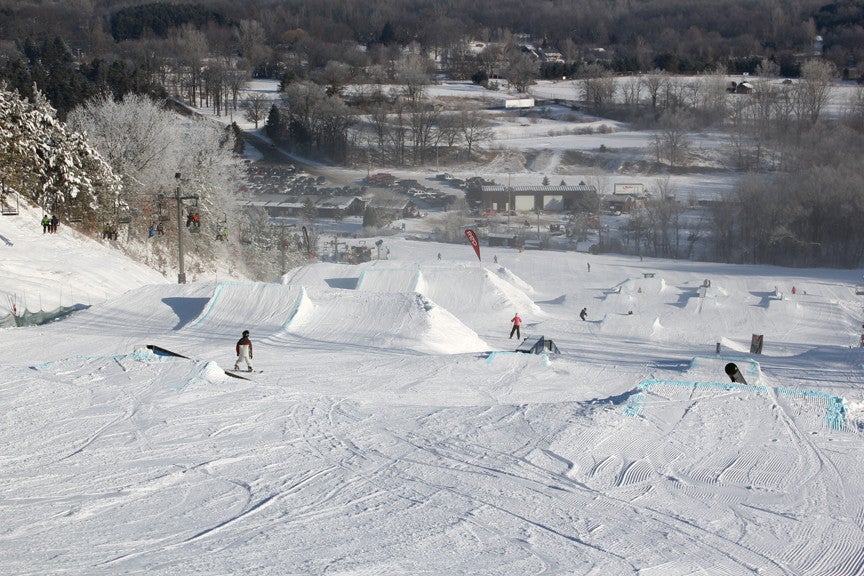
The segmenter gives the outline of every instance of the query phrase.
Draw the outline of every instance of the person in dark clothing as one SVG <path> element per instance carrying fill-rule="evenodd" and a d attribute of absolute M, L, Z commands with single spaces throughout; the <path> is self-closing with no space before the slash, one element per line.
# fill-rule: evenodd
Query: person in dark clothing
<path fill-rule="evenodd" d="M 511 320 L 511 322 L 513 325 L 511 329 L 509 338 L 513 338 L 512 337 L 515 332 L 517 339 L 521 339 L 520 326 L 522 322 L 521 318 L 517 312 Z"/>
<path fill-rule="evenodd" d="M 236 346 L 237 359 L 234 365 L 234 370 L 239 370 L 239 365 L 241 361 L 245 362 L 248 373 L 253 371 L 252 359 L 253 357 L 252 344 L 249 338 L 249 331 L 245 330 L 242 334 L 242 337 L 237 341 Z"/>
<path fill-rule="evenodd" d="M 583 308 L 580 312 L 579 316 L 584 322 L 587 318 L 587 308 Z"/>

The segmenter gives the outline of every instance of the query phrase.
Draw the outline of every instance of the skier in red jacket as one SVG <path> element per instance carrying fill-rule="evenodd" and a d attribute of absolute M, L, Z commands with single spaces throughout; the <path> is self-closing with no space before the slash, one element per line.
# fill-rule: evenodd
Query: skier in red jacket
<path fill-rule="evenodd" d="M 517 312 L 511 320 L 513 325 L 511 329 L 509 338 L 513 339 L 511 338 L 515 332 L 517 339 L 521 339 L 520 326 L 522 322 L 521 318 Z"/>

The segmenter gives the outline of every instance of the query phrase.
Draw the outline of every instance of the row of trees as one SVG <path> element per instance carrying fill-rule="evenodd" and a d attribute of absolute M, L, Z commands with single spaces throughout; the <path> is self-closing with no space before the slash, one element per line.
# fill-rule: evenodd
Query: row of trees
<path fill-rule="evenodd" d="M 440 103 L 426 97 L 426 90 L 432 81 L 429 61 L 417 54 L 409 54 L 400 58 L 395 67 L 395 78 L 400 87 L 385 90 L 379 85 L 367 90 L 358 88 L 345 96 L 345 88 L 350 80 L 350 71 L 339 65 L 328 65 L 318 77 L 319 82 L 300 80 L 283 85 L 281 101 L 270 106 L 264 127 L 270 138 L 293 151 L 306 155 L 322 156 L 336 162 L 360 164 L 374 161 L 378 165 L 421 165 L 442 155 L 447 158 L 463 148 L 469 159 L 477 146 L 491 139 L 492 133 L 489 123 L 477 105 L 448 110 Z M 241 102 L 246 118 L 258 125 L 264 116 L 265 99 L 253 94 L 250 98 Z"/>
<path fill-rule="evenodd" d="M 864 177 L 860 170 L 860 158 L 864 151 L 864 135 L 859 126 L 852 122 L 821 123 L 798 135 L 795 140 L 783 143 L 784 172 L 752 174 L 744 178 L 733 194 L 718 201 L 711 209 L 711 258 L 731 262 L 749 262 L 799 266 L 857 267 L 861 265 L 864 253 Z"/>
<path fill-rule="evenodd" d="M 302 4 L 261 2 L 246 4 L 242 13 L 225 3 L 203 3 L 204 12 L 176 10 L 169 5 L 153 4 L 144 9 L 111 12 L 125 17 L 110 59 L 83 58 L 59 39 L 0 45 L 4 73 L 13 87 L 35 101 L 42 92 L 58 103 L 58 116 L 69 115 L 77 128 L 89 131 L 123 186 L 105 206 L 125 206 L 170 188 L 165 176 L 178 171 L 197 181 L 200 174 L 230 160 L 230 134 L 201 140 L 201 152 L 181 167 L 168 148 L 148 154 L 117 154 L 117 142 L 124 133 L 151 129 L 123 119 L 111 106 L 123 100 L 131 109 L 144 109 L 144 102 L 127 95 L 159 92 L 162 88 L 197 106 L 210 106 L 217 115 L 243 112 L 266 124 L 270 136 L 301 154 L 318 155 L 340 162 L 418 165 L 461 149 L 469 155 L 492 134 L 479 109 L 444 109 L 425 97 L 425 87 L 432 81 L 434 57 L 459 74 L 472 73 L 479 82 L 502 74 L 513 87 L 525 90 L 540 71 L 538 61 L 521 47 L 508 27 L 472 30 L 473 36 L 494 42 L 478 53 L 467 50 L 467 33 L 456 24 L 446 30 L 436 28 L 442 14 L 427 15 L 427 28 L 439 34 L 414 35 L 412 50 L 403 51 L 414 16 L 396 25 L 390 17 L 410 5 L 420 14 L 429 9 L 410 2 L 382 4 L 378 2 L 348 5 L 333 0 L 344 12 L 328 12 L 331 22 L 356 23 L 360 27 L 340 37 L 362 39 L 367 48 L 331 37 L 331 28 L 294 10 Z M 833 71 L 825 60 L 803 65 L 800 80 L 787 84 L 757 80 L 754 94 L 729 100 L 721 76 L 729 62 L 694 80 L 684 82 L 670 75 L 672 60 L 666 58 L 667 71 L 656 67 L 641 77 L 622 81 L 610 74 L 616 60 L 592 60 L 571 33 L 562 39 L 547 31 L 545 49 L 556 49 L 578 65 L 568 69 L 579 77 L 575 99 L 595 113 L 641 122 L 644 127 L 658 128 L 653 150 L 656 161 L 676 169 L 689 163 L 691 131 L 709 126 L 728 127 L 731 164 L 737 169 L 779 171 L 752 190 L 786 189 L 808 181 L 800 177 L 781 182 L 780 174 L 811 166 L 819 174 L 821 165 L 802 155 L 802 144 L 826 127 L 822 116 Z M 828 254 L 838 262 L 847 262 L 855 256 L 829 247 L 835 242 L 829 233 L 794 211 L 795 217 L 769 219 L 745 186 L 737 199 L 713 218 L 722 223 L 726 214 L 734 214 L 736 226 L 714 225 L 714 257 L 732 260 L 777 258 L 794 253 L 794 262 Z M 703 231 L 679 235 L 684 228 L 671 193 L 661 194 L 633 222 L 631 237 L 639 249 L 674 258 L 692 254 Z M 673 5 L 691 14 L 699 26 L 709 24 L 673 0 L 628 6 L 614 1 L 603 15 L 591 1 L 571 5 L 559 19 L 565 22 L 572 11 L 597 24 L 627 21 L 626 9 L 671 26 L 664 42 L 677 36 L 665 9 Z M 805 34 L 782 36 L 802 13 L 818 9 L 801 5 L 803 12 L 776 10 L 781 4 L 771 1 L 772 26 L 764 37 L 784 37 L 767 51 L 808 46 L 815 28 L 804 26 Z M 285 98 L 275 106 L 253 98 L 239 101 L 240 86 L 254 73 L 280 74 Z M 723 60 L 710 52 L 726 38 L 706 38 L 693 29 L 679 46 L 701 47 L 700 58 L 715 62 Z M 740 205 L 761 216 L 753 222 L 772 222 L 768 241 L 761 232 L 742 227 L 749 220 L 735 210 Z M 632 55 L 641 70 L 658 63 L 656 50 L 650 45 L 635 46 Z M 781 61 L 761 58 L 754 65 L 762 80 L 782 72 Z M 859 135 L 863 117 L 852 105 L 843 128 Z M 543 6 L 537 8 L 524 29 L 532 29 L 542 20 L 556 7 Z M 505 1 L 484 17 L 492 21 L 514 7 Z M 117 134 L 100 135 L 100 124 L 113 123 L 123 127 Z M 833 26 L 854 26 L 854 17 L 826 19 Z M 13 17 L 34 7 L 24 3 L 6 7 Z M 599 39 L 602 27 L 589 32 L 582 23 L 574 30 Z M 368 92 L 347 92 L 347 85 L 372 84 Z M 208 164 L 208 155 L 219 148 L 226 156 Z M 161 165 L 161 174 L 149 173 L 144 161 Z M 844 224 L 826 219 L 821 208 L 813 213 L 836 228 Z M 213 189 L 233 189 L 227 180 L 210 184 Z M 95 0 L 90 15 L 109 13 Z M 629 49 L 619 42 L 617 59 Z M 735 243 L 749 245 L 747 251 L 731 248 Z M 273 22 L 293 23 L 276 31 Z M 472 14 L 471 6 L 450 6 Z M 383 89 L 384 83 L 394 83 L 399 88 Z M 255 8 L 268 8 L 266 19 Z M 211 206 L 226 204 L 217 196 Z"/>
<path fill-rule="evenodd" d="M 744 0 L 723 0 L 706 5 L 676 0 L 552 3 L 531 7 L 528 12 L 516 1 L 448 3 L 446 7 L 424 1 L 336 0 L 325 2 L 254 0 L 242 3 L 212 0 L 191 4 L 161 2 L 139 3 L 119 8 L 107 0 L 82 0 L 72 9 L 60 3 L 0 0 L 6 26 L 0 29 L 0 73 L 12 87 L 29 96 L 32 84 L 47 95 L 62 119 L 70 109 L 107 89 L 118 99 L 129 92 L 158 94 L 164 88 L 195 105 L 212 105 L 217 112 L 236 110 L 239 86 L 250 76 L 282 77 L 287 83 L 300 78 L 329 86 L 347 82 L 400 83 L 399 57 L 408 45 L 455 78 L 486 80 L 501 77 L 522 91 L 537 77 L 598 77 L 591 65 L 610 72 L 648 72 L 656 68 L 670 73 L 707 71 L 754 72 L 765 56 L 785 75 L 799 75 L 797 54 L 811 52 L 815 35 L 824 35 L 827 55 L 839 70 L 860 59 L 862 16 L 835 3 L 833 10 L 814 0 L 785 4 L 785 0 L 769 0 L 758 6 Z M 561 54 L 562 59 L 543 60 L 521 47 L 527 38 L 540 52 Z M 478 52 L 470 41 L 484 41 L 485 49 Z M 31 28 L 34 21 L 40 22 L 40 30 Z"/>
<path fill-rule="evenodd" d="M 433 57 L 458 62 L 464 54 L 466 39 L 507 43 L 513 35 L 530 35 L 545 47 L 563 54 L 566 61 L 576 61 L 584 48 L 606 47 L 616 71 L 646 71 L 659 66 L 671 72 L 697 72 L 713 67 L 718 61 L 728 59 L 743 60 L 754 54 L 772 55 L 784 63 L 787 55 L 809 51 L 817 33 L 824 37 L 827 55 L 839 68 L 861 59 L 864 48 L 864 16 L 855 0 L 839 0 L 828 4 L 823 0 L 716 0 L 696 3 L 686 0 L 583 0 L 527 4 L 519 0 L 485 0 L 434 2 L 423 0 L 291 0 L 247 0 L 239 3 L 226 0 L 201 0 L 195 3 L 151 2 L 118 3 L 112 0 L 83 0 L 73 3 L 47 3 L 35 0 L 2 0 L 0 6 L 9 25 L 0 42 L 42 33 L 64 37 L 72 46 L 98 58 L 117 51 L 117 46 L 167 37 L 185 26 L 205 31 L 214 53 L 224 56 L 240 54 L 255 69 L 264 70 L 274 61 L 284 61 L 279 52 L 306 42 L 337 45 L 344 41 L 372 48 L 417 42 Z M 244 21 L 254 23 L 255 31 L 242 31 Z"/>
<path fill-rule="evenodd" d="M 603 248 L 668 258 L 701 258 L 734 263 L 766 263 L 790 266 L 858 267 L 864 260 L 864 176 L 860 170 L 860 158 L 864 151 L 864 91 L 859 91 L 850 112 L 837 119 L 821 119 L 812 125 L 805 114 L 792 135 L 776 127 L 760 137 L 761 145 L 775 160 L 775 169 L 745 172 L 735 190 L 710 203 L 705 210 L 689 210 L 696 204 L 679 196 L 668 179 L 659 179 L 646 203 L 631 214 L 618 240 L 607 235 Z"/>

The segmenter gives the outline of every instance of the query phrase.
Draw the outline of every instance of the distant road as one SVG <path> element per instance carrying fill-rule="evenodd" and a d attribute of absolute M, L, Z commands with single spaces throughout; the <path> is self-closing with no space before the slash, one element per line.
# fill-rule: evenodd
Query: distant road
<path fill-rule="evenodd" d="M 314 176 L 322 176 L 332 184 L 339 186 L 357 185 L 355 176 L 342 170 L 304 160 L 283 151 L 265 139 L 257 135 L 240 129 L 245 142 L 259 151 L 262 156 L 261 163 L 280 165 L 293 165 Z M 209 119 L 184 102 L 171 98 L 168 102 L 177 112 L 190 116 L 196 116 Z"/>

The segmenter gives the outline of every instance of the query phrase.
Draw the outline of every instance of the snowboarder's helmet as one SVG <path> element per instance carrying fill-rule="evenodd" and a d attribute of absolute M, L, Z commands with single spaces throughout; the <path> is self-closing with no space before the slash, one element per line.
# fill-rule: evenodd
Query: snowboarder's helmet
<path fill-rule="evenodd" d="M 249 331 L 248 330 L 244 330 L 242 334 L 245 338 L 246 337 L 249 335 Z"/>

